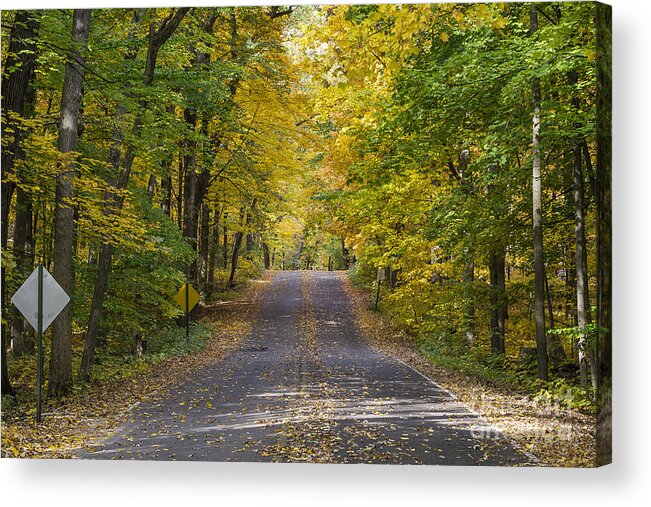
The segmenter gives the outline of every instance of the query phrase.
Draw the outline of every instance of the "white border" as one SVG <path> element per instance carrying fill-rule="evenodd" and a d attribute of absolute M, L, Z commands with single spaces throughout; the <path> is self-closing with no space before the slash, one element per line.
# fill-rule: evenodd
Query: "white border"
<path fill-rule="evenodd" d="M 250 464 L 0 460 L 0 500 L 4 505 L 95 506 L 153 505 L 158 506 L 245 505 L 329 505 L 473 505 L 580 506 L 643 505 L 651 496 L 651 472 L 648 422 L 650 397 L 648 363 L 651 357 L 650 302 L 651 280 L 649 276 L 651 257 L 649 197 L 651 165 L 648 154 L 649 146 L 651 35 L 649 0 L 611 0 L 614 10 L 614 262 L 614 363 L 615 385 L 614 414 L 614 465 L 597 470 L 437 467 L 361 465 L 279 465 Z M 241 5 L 246 2 L 144 0 L 136 1 L 3 0 L 2 8 L 40 8 L 166 6 L 187 5 Z M 306 1 L 302 3 L 352 3 Z M 269 3 L 252 1 L 246 4 Z"/>

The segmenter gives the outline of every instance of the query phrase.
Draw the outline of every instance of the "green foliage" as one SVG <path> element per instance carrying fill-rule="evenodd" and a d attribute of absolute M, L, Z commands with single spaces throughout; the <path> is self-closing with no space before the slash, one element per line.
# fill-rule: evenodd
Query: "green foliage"
<path fill-rule="evenodd" d="M 169 217 L 156 208 L 152 207 L 145 193 L 135 194 L 140 219 L 147 229 L 146 241 L 156 247 L 149 249 L 119 249 L 114 257 L 114 264 L 105 301 L 105 310 L 102 317 L 102 326 L 113 334 L 128 342 L 133 339 L 134 332 L 147 336 L 157 331 L 160 325 L 179 315 L 181 311 L 172 298 L 185 281 L 184 269 L 197 255 L 182 237 L 179 230 Z M 76 321 L 81 328 L 87 321 L 89 308 L 86 303 L 92 298 L 95 276 L 95 269 L 94 265 L 79 264 L 79 274 L 80 282 L 75 293 L 74 305 Z"/>

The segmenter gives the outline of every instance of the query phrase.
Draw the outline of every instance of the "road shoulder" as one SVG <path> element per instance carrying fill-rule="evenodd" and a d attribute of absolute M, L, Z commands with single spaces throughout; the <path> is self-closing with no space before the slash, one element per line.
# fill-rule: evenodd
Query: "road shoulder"
<path fill-rule="evenodd" d="M 510 394 L 453 370 L 432 364 L 421 355 L 415 341 L 391 324 L 385 316 L 371 310 L 373 302 L 368 292 L 353 286 L 347 274 L 342 272 L 340 276 L 351 302 L 358 326 L 372 346 L 396 358 L 449 391 L 492 424 L 510 441 L 519 448 L 537 457 L 543 466 L 578 467 L 594 467 L 594 418 L 571 410 L 548 405 L 537 404 L 526 396 Z"/>
<path fill-rule="evenodd" d="M 154 399 L 185 380 L 190 373 L 222 359 L 237 348 L 252 328 L 257 316 L 263 296 L 275 273 L 267 271 L 261 279 L 251 281 L 239 296 L 229 301 L 210 303 L 201 309 L 200 321 L 214 323 L 214 334 L 198 352 L 168 358 L 152 366 L 144 372 L 120 379 L 100 382 L 80 391 L 73 391 L 61 406 L 52 413 L 46 413 L 44 420 L 40 425 L 34 424 L 33 417 L 3 411 L 2 424 L 2 457 L 27 458 L 73 458 L 79 449 L 86 448 L 111 436 L 117 428 L 125 422 L 130 411 L 142 401 Z"/>

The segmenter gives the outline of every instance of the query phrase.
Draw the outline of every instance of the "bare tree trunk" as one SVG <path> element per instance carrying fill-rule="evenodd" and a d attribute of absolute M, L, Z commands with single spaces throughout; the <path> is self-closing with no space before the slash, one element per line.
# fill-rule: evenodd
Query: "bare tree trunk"
<path fill-rule="evenodd" d="M 81 106 L 85 68 L 85 60 L 79 49 L 86 51 L 91 17 L 91 9 L 76 9 L 73 15 L 73 27 L 72 31 L 74 46 L 69 55 L 65 70 L 59 125 L 58 150 L 63 154 L 76 151 L 77 143 L 79 112 Z M 74 289 L 73 248 L 74 211 L 69 202 L 73 195 L 74 161 L 66 160 L 59 169 L 57 177 L 54 242 L 54 277 L 65 292 L 72 298 Z M 72 323 L 72 304 L 70 303 L 62 311 L 52 325 L 52 343 L 49 374 L 48 395 L 58 397 L 67 393 L 72 383 L 72 350 L 71 345 Z"/>
<path fill-rule="evenodd" d="M 3 72 L 1 85 L 3 145 L 1 153 L 1 166 L 2 174 L 0 186 L 1 190 L 1 246 L 3 255 L 8 245 L 9 214 L 16 183 L 9 177 L 12 173 L 16 156 L 26 132 L 16 124 L 8 113 L 24 114 L 24 106 L 33 77 L 36 59 L 36 38 L 40 25 L 36 17 L 37 11 L 17 11 L 11 30 L 6 59 L 3 66 Z M 3 395 L 15 395 L 8 374 L 6 351 L 10 334 L 3 318 L 0 335 L 1 391 Z M 0 305 L 6 309 L 7 296 L 6 271 L 3 265 L 0 277 Z M 13 138 L 5 139 L 10 131 L 14 131 Z"/>
<path fill-rule="evenodd" d="M 251 228 L 253 219 L 252 210 L 255 209 L 257 199 L 254 199 L 250 209 L 247 211 L 246 218 L 246 253 L 252 252 L 255 248 L 254 240 L 254 236 Z"/>
<path fill-rule="evenodd" d="M 232 288 L 235 286 L 234 280 L 236 271 L 239 254 L 243 237 L 243 232 L 239 231 L 234 234 L 234 242 L 231 263 L 231 267 L 229 279 L 227 287 Z"/>
<path fill-rule="evenodd" d="M 201 220 L 199 244 L 200 264 L 200 268 L 199 272 L 200 276 L 200 285 L 205 293 L 208 285 L 209 267 L 208 261 L 209 253 L 210 214 L 210 209 L 208 205 L 204 203 L 201 208 Z"/>
<path fill-rule="evenodd" d="M 25 280 L 29 275 L 33 267 L 34 253 L 32 222 L 33 214 L 32 195 L 19 185 L 16 190 L 16 201 L 13 246 L 13 255 L 17 273 L 20 281 Z M 13 342 L 13 353 L 16 358 L 25 354 L 34 352 L 34 345 L 33 334 L 30 330 L 25 328 L 25 319 L 17 308 L 12 307 L 11 334 Z M 25 117 L 33 117 L 36 96 L 35 89 L 32 84 L 33 80 L 30 80 L 26 93 L 23 115 Z M 23 169 L 16 169 L 16 180 L 21 184 L 32 183 Z M 14 145 L 15 153 L 15 160 L 26 160 L 22 142 Z"/>
<path fill-rule="evenodd" d="M 186 142 L 186 152 L 184 156 L 184 171 L 185 175 L 184 182 L 183 205 L 184 209 L 183 218 L 183 235 L 194 251 L 197 251 L 197 223 L 199 211 L 196 207 L 197 180 L 196 163 L 196 141 L 189 139 Z M 187 108 L 184 112 L 184 117 L 188 130 L 195 132 L 197 125 L 197 115 L 192 111 Z M 197 272 L 196 260 L 190 264 L 190 280 L 195 281 Z"/>
<path fill-rule="evenodd" d="M 226 270 L 228 269 L 228 228 L 224 222 L 223 228 L 223 249 L 222 253 L 223 269 Z M 224 213 L 224 221 L 226 220 L 228 214 Z"/>
<path fill-rule="evenodd" d="M 262 242 L 263 255 L 264 261 L 264 266 L 266 270 L 269 270 L 271 267 L 270 254 L 268 246 L 266 242 Z"/>
<path fill-rule="evenodd" d="M 535 316 L 538 377 L 543 380 L 548 381 L 548 365 L 544 302 L 545 296 L 545 269 L 543 251 L 542 196 L 541 167 L 540 141 L 541 135 L 541 94 L 539 78 L 534 78 L 532 84 L 533 114 L 532 142 L 533 174 L 533 233 L 534 255 L 535 291 Z M 538 29 L 538 14 L 536 5 L 531 5 L 530 14 L 530 32 L 532 36 Z"/>
<path fill-rule="evenodd" d="M 506 321 L 508 317 L 508 303 L 506 291 L 506 277 L 505 273 L 506 269 L 506 255 L 505 250 L 502 249 L 497 256 L 496 268 L 497 272 L 498 305 L 498 328 L 500 339 L 499 348 L 501 353 L 505 353 Z"/>
<path fill-rule="evenodd" d="M 172 184 L 172 176 L 170 175 L 165 177 L 162 181 L 162 190 L 161 209 L 169 218 L 171 211 Z"/>
<path fill-rule="evenodd" d="M 505 325 L 505 311 L 504 307 L 506 303 L 504 291 L 504 267 L 505 263 L 504 258 L 504 250 L 500 251 L 494 251 L 491 253 L 489 265 L 491 290 L 490 294 L 491 316 L 491 348 L 494 352 L 501 353 L 505 353 L 505 341 L 504 337 Z"/>
<path fill-rule="evenodd" d="M 177 224 L 179 231 L 183 231 L 183 205 L 184 187 L 183 183 L 185 178 L 184 165 L 184 160 L 183 156 L 179 153 L 178 162 L 178 169 L 177 192 L 177 199 L 176 203 L 177 211 Z"/>
<path fill-rule="evenodd" d="M 209 253 L 208 272 L 207 289 L 209 294 L 214 290 L 214 273 L 216 266 L 216 259 L 220 245 L 219 220 L 220 212 L 216 206 L 213 211 L 214 218 L 213 219 L 212 235 L 210 239 Z"/>
<path fill-rule="evenodd" d="M 464 292 L 465 305 L 464 326 L 464 334 L 466 339 L 469 343 L 473 343 L 476 338 L 476 318 L 474 298 L 474 270 L 474 260 L 471 253 L 469 258 L 466 262 L 463 276 Z"/>
<path fill-rule="evenodd" d="M 26 133 L 17 120 L 10 113 L 20 116 L 24 115 L 25 103 L 29 95 L 29 89 L 33 80 L 37 53 L 36 39 L 39 28 L 39 22 L 36 17 L 37 11 L 17 11 L 11 30 L 7 56 L 3 66 L 3 73 L 1 86 L 2 98 L 2 118 L 3 144 L 1 158 L 2 182 L 1 180 L 2 198 L 1 224 L 2 228 L 2 248 L 6 249 L 8 241 L 8 226 L 9 212 L 15 188 L 15 181 L 8 176 L 13 172 L 15 159 Z M 13 137 L 8 136 L 13 131 Z"/>
<path fill-rule="evenodd" d="M 612 320 L 611 312 L 612 300 L 612 203 L 611 199 L 612 155 L 611 121 L 612 113 L 612 11 L 610 6 L 603 4 L 595 4 L 596 14 L 597 58 L 597 96 L 596 100 L 597 116 L 596 210 L 597 218 L 597 315 L 598 333 L 596 353 L 598 365 L 597 410 L 596 461 L 598 465 L 610 463 L 612 459 Z"/>
<path fill-rule="evenodd" d="M 579 329 L 578 350 L 578 357 L 581 385 L 585 387 L 588 383 L 587 345 L 585 329 L 589 322 L 589 303 L 587 259 L 585 236 L 584 195 L 584 181 L 581 140 L 578 134 L 573 143 L 573 166 L 572 164 L 575 225 L 575 256 L 577 325 Z M 568 81 L 571 86 L 576 86 L 578 79 L 577 71 L 573 71 L 568 74 Z M 572 102 L 574 109 L 578 111 L 579 107 L 579 102 L 576 92 L 573 92 Z M 575 124 L 575 128 L 579 128 L 579 124 Z"/>
<path fill-rule="evenodd" d="M 16 192 L 17 197 L 16 202 L 13 251 L 16 265 L 16 271 L 21 281 L 27 279 L 32 269 L 33 256 L 32 231 L 32 203 L 31 196 L 19 186 Z M 12 316 L 11 334 L 13 342 L 13 353 L 16 358 L 23 355 L 34 351 L 34 343 L 25 336 L 24 318 L 17 308 L 12 307 Z"/>
<path fill-rule="evenodd" d="M 345 244 L 345 240 L 344 237 L 341 237 L 341 248 L 342 252 L 343 268 L 344 270 L 348 270 L 350 266 L 350 260 L 349 251 Z"/>
<path fill-rule="evenodd" d="M 304 246 L 304 234 L 299 244 L 296 255 L 293 267 L 293 269 L 300 269 L 300 263 Z"/>
<path fill-rule="evenodd" d="M 161 187 L 160 206 L 162 211 L 169 217 L 171 212 L 172 186 L 172 173 L 173 151 L 172 149 L 167 149 L 166 156 L 162 162 L 161 167 L 162 178 L 161 179 Z M 166 112 L 171 115 L 174 115 L 175 111 L 175 106 L 173 104 L 166 106 Z"/>
<path fill-rule="evenodd" d="M 243 232 L 240 230 L 235 233 L 233 243 L 233 248 L 231 262 L 231 267 L 229 280 L 226 287 L 233 288 L 235 285 L 235 281 L 234 283 L 236 268 L 237 270 L 237 263 L 242 242 L 243 238 Z M 240 227 L 244 226 L 244 208 L 241 208 L 240 213 Z"/>
<path fill-rule="evenodd" d="M 550 332 L 547 336 L 547 341 L 548 355 L 556 364 L 560 364 L 566 360 L 566 355 L 559 336 Z M 553 311 L 553 305 L 551 288 L 548 275 L 545 272 L 545 289 L 549 318 L 549 329 L 555 329 L 555 321 Z"/>

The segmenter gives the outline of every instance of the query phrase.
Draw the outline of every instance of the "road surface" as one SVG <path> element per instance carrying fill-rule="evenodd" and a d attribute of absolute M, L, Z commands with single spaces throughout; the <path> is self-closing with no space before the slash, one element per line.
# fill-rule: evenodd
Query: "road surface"
<path fill-rule="evenodd" d="M 254 326 L 239 349 L 217 363 L 198 371 L 170 391 L 137 406 L 131 412 L 128 421 L 110 438 L 78 454 L 82 458 L 107 459 L 353 463 L 439 464 L 452 465 L 521 465 L 531 463 L 531 458 L 514 448 L 479 416 L 435 383 L 400 361 L 371 347 L 357 327 L 340 272 L 278 272 L 267 290 Z"/>

